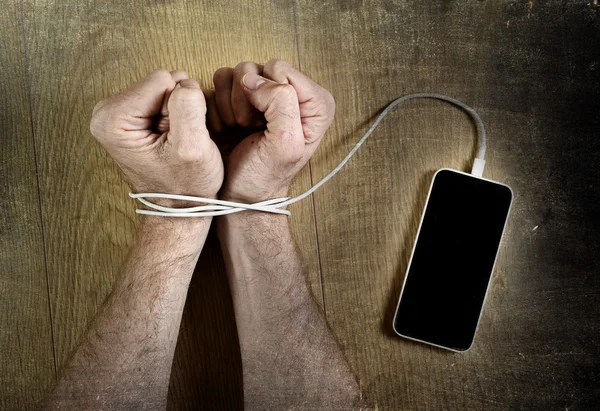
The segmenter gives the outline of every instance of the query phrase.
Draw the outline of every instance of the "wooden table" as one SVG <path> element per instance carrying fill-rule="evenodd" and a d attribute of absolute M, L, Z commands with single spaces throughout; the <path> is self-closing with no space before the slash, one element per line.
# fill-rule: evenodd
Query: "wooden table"
<path fill-rule="evenodd" d="M 270 1 L 8 0 L 0 9 L 0 331 L 0 409 L 29 409 L 44 395 L 112 287 L 117 270 L 131 244 L 137 218 L 116 166 L 90 137 L 88 126 L 94 102 L 125 87 L 157 67 L 184 69 L 208 88 L 215 69 L 247 60 L 262 62 L 275 57 L 290 61 L 334 93 L 338 108 L 335 122 L 311 162 L 295 181 L 293 192 L 298 194 L 321 178 L 341 160 L 380 109 L 395 97 L 414 91 L 440 92 L 462 99 L 480 112 L 489 130 L 488 161 L 485 176 L 509 184 L 515 192 L 514 206 L 474 348 L 466 354 L 455 354 L 393 337 L 390 325 L 432 173 L 441 166 L 467 170 L 475 149 L 474 126 L 463 112 L 437 101 L 410 102 L 394 111 L 339 175 L 308 199 L 291 207 L 294 233 L 305 260 L 311 286 L 372 407 L 381 410 L 506 409 L 580 410 L 596 408 L 600 399 L 600 219 L 598 215 L 600 168 L 600 20 L 597 0 L 539 1 L 275 0 Z M 171 409 L 240 409 L 242 404 L 241 363 L 232 309 L 219 249 L 213 235 L 203 253 L 190 288 L 173 369 L 169 402 Z"/>

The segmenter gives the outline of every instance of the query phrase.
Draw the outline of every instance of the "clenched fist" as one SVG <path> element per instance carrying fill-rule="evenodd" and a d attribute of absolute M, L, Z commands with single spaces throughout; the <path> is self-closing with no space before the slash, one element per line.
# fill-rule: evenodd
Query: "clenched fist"
<path fill-rule="evenodd" d="M 256 202 L 268 199 L 287 196 L 290 183 L 311 157 L 333 119 L 335 108 L 334 100 L 330 93 L 287 63 L 279 60 L 271 60 L 263 66 L 249 62 L 241 63 L 235 68 L 221 68 L 214 75 L 215 89 L 208 115 L 212 130 L 226 135 L 234 127 L 248 128 L 248 135 L 233 149 L 227 162 L 226 179 L 220 198 L 246 202 Z"/>
<path fill-rule="evenodd" d="M 206 106 L 204 95 L 196 81 L 189 79 L 186 73 L 178 71 L 157 70 L 127 90 L 100 101 L 94 109 L 90 127 L 93 135 L 120 166 L 136 191 L 181 194 L 214 198 L 222 185 L 224 172 L 220 153 L 208 133 L 205 120 Z"/>

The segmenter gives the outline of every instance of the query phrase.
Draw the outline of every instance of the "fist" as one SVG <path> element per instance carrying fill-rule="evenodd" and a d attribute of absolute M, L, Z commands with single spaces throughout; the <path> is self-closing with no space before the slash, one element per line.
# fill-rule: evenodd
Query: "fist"
<path fill-rule="evenodd" d="M 206 106 L 204 95 L 196 81 L 189 79 L 186 73 L 178 71 L 157 70 L 125 91 L 102 100 L 94 108 L 90 127 L 93 135 L 116 161 L 137 192 L 153 192 L 190 195 L 214 198 L 221 187 L 224 171 L 220 153 L 208 133 L 205 120 Z"/>
<path fill-rule="evenodd" d="M 330 93 L 287 63 L 277 60 L 271 60 L 263 66 L 249 62 L 241 63 L 235 68 L 221 68 L 214 75 L 215 91 L 210 100 L 215 104 L 209 104 L 209 118 L 212 131 L 223 134 L 233 134 L 234 127 L 246 129 L 246 137 L 235 146 L 227 161 L 227 173 L 221 197 L 235 201 L 252 202 L 287 196 L 290 183 L 312 156 L 334 117 L 335 103 Z"/>

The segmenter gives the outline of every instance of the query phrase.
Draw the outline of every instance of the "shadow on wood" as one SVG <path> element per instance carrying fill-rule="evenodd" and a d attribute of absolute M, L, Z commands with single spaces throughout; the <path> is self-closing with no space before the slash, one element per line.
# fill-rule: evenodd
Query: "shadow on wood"
<path fill-rule="evenodd" d="M 168 410 L 197 410 L 202 403 L 202 409 L 243 410 L 242 366 L 233 307 L 220 246 L 212 228 L 195 270 L 188 293 L 181 324 L 172 370 L 169 391 Z"/>

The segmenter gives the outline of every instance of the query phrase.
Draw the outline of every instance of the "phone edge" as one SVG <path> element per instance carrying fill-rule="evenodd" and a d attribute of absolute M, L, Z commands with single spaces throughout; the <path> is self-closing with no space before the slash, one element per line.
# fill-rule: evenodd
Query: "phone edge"
<path fill-rule="evenodd" d="M 505 234 L 508 221 L 512 208 L 512 204 L 514 199 L 514 193 L 510 186 L 506 184 L 481 177 L 473 176 L 472 174 L 449 168 L 440 168 L 434 174 L 429 189 L 427 197 L 422 213 L 409 261 L 405 274 L 400 294 L 392 322 L 392 327 L 395 334 L 403 338 L 457 353 L 464 353 L 470 350 L 474 344 L 487 298 L 492 278 L 493 278 L 501 244 Z M 469 347 L 464 350 L 459 350 L 404 335 L 398 332 L 395 327 L 398 310 L 412 262 L 418 238 L 421 230 L 426 208 L 427 208 L 435 179 L 438 173 L 445 170 L 454 172 L 503 186 L 508 188 L 511 196 L 506 217 L 500 239 L 499 245 L 497 250 L 489 279 L 476 326 L 473 338 Z"/>

